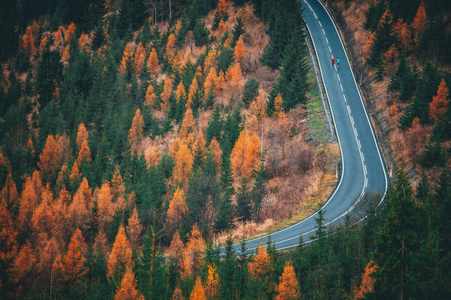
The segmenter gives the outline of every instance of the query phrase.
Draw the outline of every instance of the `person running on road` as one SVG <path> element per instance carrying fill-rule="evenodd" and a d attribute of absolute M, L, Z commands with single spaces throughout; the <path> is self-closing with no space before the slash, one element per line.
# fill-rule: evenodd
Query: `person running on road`
<path fill-rule="evenodd" d="M 337 63 L 337 68 L 339 68 L 340 60 L 338 57 L 336 61 Z"/>
<path fill-rule="evenodd" d="M 334 67 L 335 60 L 332 56 L 331 63 L 332 63 L 332 67 Z"/>

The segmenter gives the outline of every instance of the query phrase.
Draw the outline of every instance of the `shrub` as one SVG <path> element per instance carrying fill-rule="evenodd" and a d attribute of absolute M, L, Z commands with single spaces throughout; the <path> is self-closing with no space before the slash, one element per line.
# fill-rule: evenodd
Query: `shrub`
<path fill-rule="evenodd" d="M 252 77 L 245 83 L 244 88 L 242 94 L 242 100 L 246 106 L 247 108 L 251 102 L 258 96 L 259 90 L 259 82 L 253 77 Z"/>
<path fill-rule="evenodd" d="M 205 26 L 205 24 L 201 21 L 199 20 L 196 24 L 193 30 L 193 34 L 195 45 L 198 47 L 200 47 L 207 44 L 209 40 L 209 36 L 210 32 Z"/>

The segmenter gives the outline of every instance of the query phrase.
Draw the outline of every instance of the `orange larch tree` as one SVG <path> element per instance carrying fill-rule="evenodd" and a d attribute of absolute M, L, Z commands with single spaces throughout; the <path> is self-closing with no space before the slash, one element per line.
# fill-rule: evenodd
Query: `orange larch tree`
<path fill-rule="evenodd" d="M 70 237 L 68 236 L 69 232 L 67 224 L 68 214 L 68 209 L 67 205 L 71 200 L 71 196 L 67 190 L 63 188 L 59 193 L 58 197 L 53 203 L 50 208 L 53 214 L 54 214 L 52 230 L 51 234 L 56 237 L 56 239 L 61 241 L 66 240 Z"/>
<path fill-rule="evenodd" d="M 129 67 L 132 63 L 133 57 L 133 52 L 131 48 L 131 43 L 127 43 L 126 47 L 124 51 L 121 63 L 119 70 L 119 73 L 123 75 L 126 74 L 127 71 Z"/>
<path fill-rule="evenodd" d="M 398 20 L 394 27 L 394 32 L 397 36 L 401 46 L 400 50 L 407 51 L 411 51 L 412 49 L 412 45 L 411 32 L 408 27 L 406 23 L 402 19 L 398 19 Z"/>
<path fill-rule="evenodd" d="M 134 63 L 134 68 L 137 75 L 140 75 L 141 73 L 142 67 L 144 66 L 145 62 L 146 55 L 145 50 L 141 42 L 140 42 L 135 52 Z"/>
<path fill-rule="evenodd" d="M 298 282 L 293 266 L 288 262 L 285 266 L 282 274 L 279 278 L 279 283 L 276 289 L 278 295 L 274 298 L 277 300 L 286 300 L 293 299 L 293 300 L 301 298 Z"/>
<path fill-rule="evenodd" d="M 188 108 L 185 113 L 184 118 L 180 127 L 179 134 L 180 137 L 186 137 L 189 133 L 193 131 L 195 124 L 195 122 L 191 108 Z"/>
<path fill-rule="evenodd" d="M 69 43 L 69 42 L 75 34 L 76 29 L 76 25 L 72 22 L 67 26 L 66 26 L 65 43 Z"/>
<path fill-rule="evenodd" d="M 22 48 L 25 54 L 26 53 L 29 57 L 30 59 L 33 57 L 36 49 L 35 45 L 35 41 L 31 25 L 26 28 L 26 32 L 22 40 Z"/>
<path fill-rule="evenodd" d="M 215 137 L 213 137 L 210 143 L 210 145 L 209 147 L 213 155 L 214 160 L 216 163 L 218 171 L 219 170 L 221 166 L 222 161 L 221 160 L 222 155 L 222 151 L 218 142 Z"/>
<path fill-rule="evenodd" d="M 173 236 L 170 246 L 168 250 L 168 255 L 173 258 L 174 258 L 175 261 L 177 266 L 180 267 L 182 266 L 184 252 L 184 248 L 185 248 L 178 231 L 176 231 Z"/>
<path fill-rule="evenodd" d="M 204 85 L 204 99 L 208 99 L 210 97 L 211 93 L 215 91 L 216 84 L 218 80 L 217 77 L 215 69 L 212 66 L 205 80 Z"/>
<path fill-rule="evenodd" d="M 38 163 L 38 167 L 39 167 L 41 171 L 43 176 L 46 178 L 50 178 L 54 172 L 54 168 L 56 164 L 55 158 L 57 157 L 57 148 L 55 140 L 53 136 L 54 135 L 49 135 L 42 153 L 39 155 L 40 160 Z"/>
<path fill-rule="evenodd" d="M 143 137 L 144 121 L 141 112 L 139 108 L 138 107 L 133 118 L 131 127 L 128 134 L 129 142 L 132 146 L 132 149 L 136 147 Z"/>
<path fill-rule="evenodd" d="M 236 44 L 234 52 L 234 58 L 236 62 L 242 63 L 244 58 L 246 57 L 246 48 L 243 41 L 243 37 L 241 35 L 236 43 Z"/>
<path fill-rule="evenodd" d="M 113 197 L 110 184 L 108 181 L 105 181 L 96 195 L 97 197 L 98 217 L 99 227 L 104 228 L 111 222 L 114 212 L 114 208 Z"/>
<path fill-rule="evenodd" d="M 20 249 L 20 250 L 14 258 L 13 264 L 10 270 L 10 274 L 13 274 L 12 281 L 17 284 L 22 281 L 22 279 L 26 278 L 29 273 L 35 268 L 36 260 L 33 249 L 29 241 L 27 241 Z M 20 286 L 16 289 L 20 291 L 21 287 Z"/>
<path fill-rule="evenodd" d="M 144 296 L 141 293 L 137 288 L 137 281 L 135 277 L 135 275 L 131 267 L 128 266 L 125 273 L 123 278 L 122 279 L 119 287 L 116 292 L 114 300 L 144 300 Z"/>
<path fill-rule="evenodd" d="M 364 274 L 362 278 L 361 285 L 355 290 L 354 295 L 354 299 L 365 299 L 365 293 L 367 293 L 373 291 L 373 287 L 375 280 L 372 276 L 372 274 L 376 271 L 377 267 L 375 263 L 371 261 L 370 261 L 365 268 L 365 270 Z"/>
<path fill-rule="evenodd" d="M 68 209 L 68 220 L 70 227 L 74 230 L 78 228 L 84 229 L 87 224 L 89 223 L 92 206 L 91 197 L 91 190 L 88 183 L 87 179 L 84 177 L 80 186 L 76 192 L 70 205 Z"/>
<path fill-rule="evenodd" d="M 80 182 L 82 174 L 81 174 L 79 170 L 79 166 L 77 162 L 78 161 L 75 161 L 70 174 L 69 178 L 72 185 L 78 185 L 79 181 Z"/>
<path fill-rule="evenodd" d="M 177 188 L 171 201 L 169 205 L 169 208 L 167 212 L 167 222 L 169 226 L 169 227 L 174 228 L 178 226 L 182 218 L 188 209 L 185 199 L 185 193 L 183 189 L 179 188 Z"/>
<path fill-rule="evenodd" d="M 149 69 L 150 75 L 151 73 L 154 77 L 155 76 L 158 74 L 159 70 L 159 63 L 157 54 L 155 48 L 152 48 L 149 58 L 147 62 L 147 66 Z"/>
<path fill-rule="evenodd" d="M 108 271 L 107 273 L 108 277 L 113 276 L 117 279 L 122 277 L 127 267 L 133 267 L 132 252 L 131 247 L 126 235 L 124 227 L 121 225 L 116 236 L 111 253 L 108 259 L 107 265 Z"/>
<path fill-rule="evenodd" d="M 249 178 L 251 177 L 255 166 L 259 163 L 260 159 L 260 140 L 258 136 L 254 133 L 250 134 L 246 127 L 240 134 L 238 139 L 235 144 L 231 154 L 231 165 L 234 172 L 236 174 L 239 176 L 243 175 Z"/>
<path fill-rule="evenodd" d="M 198 92 L 198 82 L 195 76 L 190 86 L 188 98 L 188 100 L 186 104 L 186 109 L 191 108 L 192 105 L 194 100 L 195 100 L 197 92 Z"/>
<path fill-rule="evenodd" d="M 187 97 L 185 88 L 182 81 L 181 81 L 177 87 L 176 94 L 176 98 L 177 102 L 179 102 L 183 100 Z"/>
<path fill-rule="evenodd" d="M 47 234 L 41 234 L 39 237 L 39 263 L 38 268 L 40 273 L 40 277 L 44 284 L 48 285 L 51 295 L 52 291 L 52 287 L 54 286 L 54 282 L 60 279 L 61 273 L 61 255 L 58 243 L 55 237 L 48 238 Z"/>
<path fill-rule="evenodd" d="M 239 93 L 239 89 L 238 89 L 241 83 L 242 79 L 242 72 L 241 68 L 240 63 L 233 63 L 229 68 L 226 73 L 225 77 L 227 82 L 231 88 L 235 91 Z"/>
<path fill-rule="evenodd" d="M 0 193 L 0 204 L 3 204 L 10 211 L 12 210 L 11 209 L 19 204 L 19 197 L 16 185 L 12 177 L 12 175 L 11 171 L 8 171 L 5 183 L 3 188 Z"/>
<path fill-rule="evenodd" d="M 216 58 L 216 54 L 214 50 L 212 48 L 208 53 L 205 59 L 203 68 L 204 72 L 204 74 L 208 74 L 205 72 L 210 72 L 211 68 L 215 69 L 217 62 Z"/>
<path fill-rule="evenodd" d="M 13 264 L 13 260 L 17 253 L 17 243 L 16 238 L 17 234 L 14 228 L 13 222 L 10 213 L 4 205 L 0 204 L 0 264 L 2 267 L 2 272 L 4 272 Z"/>
<path fill-rule="evenodd" d="M 184 298 L 182 289 L 181 289 L 178 285 L 175 289 L 172 297 L 171 300 L 185 300 L 185 298 Z"/>
<path fill-rule="evenodd" d="M 88 141 L 89 136 L 89 132 L 87 131 L 86 126 L 82 123 L 80 123 L 78 127 L 77 134 L 76 142 L 78 150 L 80 150 L 82 145 L 85 140 Z"/>
<path fill-rule="evenodd" d="M 447 108 L 450 101 L 448 97 L 449 95 L 449 90 L 446 85 L 446 83 L 444 79 L 442 79 L 439 85 L 436 96 L 433 96 L 433 100 L 429 104 L 429 110 L 430 108 L 429 114 L 430 118 L 435 122 L 442 116 L 446 113 Z"/>
<path fill-rule="evenodd" d="M 139 252 L 139 251 L 141 247 L 141 236 L 143 229 L 143 227 L 140 222 L 137 209 L 136 206 L 135 206 L 129 219 L 128 220 L 127 233 L 130 239 L 130 241 L 132 248 L 135 252 Z"/>
<path fill-rule="evenodd" d="M 155 107 L 155 101 L 156 95 L 154 91 L 154 88 L 152 84 L 149 84 L 149 85 L 146 92 L 145 100 L 144 104 L 147 105 L 149 105 L 153 110 Z"/>
<path fill-rule="evenodd" d="M 196 281 L 192 291 L 190 295 L 190 300 L 205 300 L 207 299 L 204 288 L 201 281 L 201 278 L 198 276 L 196 279 Z"/>
<path fill-rule="evenodd" d="M 184 254 L 183 263 L 183 268 L 182 272 L 184 276 L 193 276 L 194 272 L 193 271 L 199 267 L 202 261 L 203 257 L 203 251 L 205 248 L 205 243 L 202 237 L 198 227 L 197 223 L 195 223 L 192 228 L 186 246 Z"/>
<path fill-rule="evenodd" d="M 418 9 L 416 14 L 414 20 L 411 25 L 415 43 L 417 45 L 419 45 L 420 40 L 421 36 L 425 30 L 428 22 L 428 20 L 423 2 L 422 2 Z"/>
<path fill-rule="evenodd" d="M 60 167 L 65 163 L 68 161 L 69 157 L 73 156 L 72 155 L 71 147 L 71 143 L 69 138 L 65 133 L 61 135 L 57 134 L 55 138 L 56 148 L 55 164 L 56 167 Z"/>
<path fill-rule="evenodd" d="M 166 46 L 166 53 L 165 55 L 169 62 L 171 62 L 172 58 L 175 56 L 176 48 L 176 40 L 175 35 L 171 33 L 168 38 L 168 40 Z"/>
<path fill-rule="evenodd" d="M 208 267 L 208 273 L 205 284 L 205 291 L 208 299 L 215 299 L 219 296 L 220 288 L 220 279 L 217 268 L 213 265 L 209 264 Z"/>
<path fill-rule="evenodd" d="M 194 159 L 194 158 L 186 143 L 182 142 L 179 147 L 177 153 L 175 157 L 175 163 L 173 175 L 174 179 L 177 183 L 184 183 L 186 180 L 188 176 L 191 171 Z"/>
<path fill-rule="evenodd" d="M 80 246 L 79 236 L 81 236 L 81 232 L 78 228 L 70 240 L 67 252 L 64 256 L 62 260 L 62 276 L 65 282 L 70 285 L 79 283 L 82 277 L 88 270 L 84 267 L 85 258 L 83 254 L 83 249 L 81 244 Z"/>
<path fill-rule="evenodd" d="M 44 232 L 51 233 L 54 225 L 54 215 L 51 210 L 51 206 L 53 203 L 53 195 L 51 191 L 47 189 L 45 189 L 41 196 L 42 199 L 41 202 L 34 211 L 32 216 L 31 221 L 33 228 L 33 230 L 37 235 Z"/>
<path fill-rule="evenodd" d="M 266 248 L 262 245 L 260 245 L 257 250 L 257 254 L 254 257 L 254 261 L 248 263 L 249 274 L 257 278 L 264 278 L 269 269 L 270 261 L 270 257 L 268 253 Z"/>
<path fill-rule="evenodd" d="M 91 155 L 90 148 L 89 148 L 87 140 L 84 140 L 82 143 L 77 160 L 76 160 L 79 166 L 81 166 L 82 163 L 87 162 L 91 162 Z"/>
<path fill-rule="evenodd" d="M 109 251 L 110 251 L 108 238 L 107 237 L 103 229 L 100 229 L 97 234 L 94 241 L 93 247 L 94 253 L 101 253 L 107 257 L 108 257 Z"/>
<path fill-rule="evenodd" d="M 161 109 L 164 110 L 165 110 L 168 108 L 169 104 L 169 100 L 172 94 L 173 90 L 173 86 L 170 78 L 168 77 L 167 77 L 164 83 L 164 87 L 163 91 L 160 96 L 162 101 L 161 105 Z"/>
<path fill-rule="evenodd" d="M 18 221 L 19 225 L 19 229 L 24 232 L 30 230 L 31 225 L 29 221 L 31 218 L 34 211 L 38 204 L 38 198 L 41 195 L 37 193 L 31 177 L 27 177 L 22 191 L 20 200 L 19 209 Z"/>

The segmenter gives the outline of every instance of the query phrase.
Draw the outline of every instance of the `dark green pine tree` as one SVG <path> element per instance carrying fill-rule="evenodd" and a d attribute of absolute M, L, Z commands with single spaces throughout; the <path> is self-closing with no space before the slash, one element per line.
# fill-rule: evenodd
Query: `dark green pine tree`
<path fill-rule="evenodd" d="M 386 91 L 398 93 L 398 97 L 401 102 L 405 103 L 409 101 L 413 95 L 415 91 L 416 87 L 416 77 L 410 66 L 407 61 L 405 53 L 403 53 L 400 58 L 399 64 L 397 69 L 393 75 L 392 74 L 391 80 Z"/>
<path fill-rule="evenodd" d="M 243 118 L 241 114 L 241 110 L 238 108 L 233 111 L 228 113 L 222 127 L 223 129 L 223 134 L 220 142 L 221 144 L 221 148 L 223 152 L 223 156 L 229 156 L 242 130 L 243 126 Z"/>
<path fill-rule="evenodd" d="M 278 68 L 281 64 L 283 58 L 284 50 L 289 39 L 287 32 L 287 28 L 289 28 L 287 23 L 287 19 L 283 12 L 276 11 L 279 13 L 279 16 L 275 18 L 274 29 L 270 31 L 270 40 L 269 45 L 267 49 L 263 54 L 261 59 L 264 64 L 274 69 Z"/>
<path fill-rule="evenodd" d="M 267 177 L 267 169 L 264 162 L 264 158 L 262 155 L 261 160 L 258 166 L 257 170 L 254 170 L 254 177 L 255 179 L 252 191 L 252 218 L 257 221 L 261 221 L 261 212 L 263 204 L 263 200 L 265 193 L 264 185 L 266 181 Z"/>
<path fill-rule="evenodd" d="M 402 167 L 397 170 L 397 181 L 394 188 L 389 191 L 386 197 L 383 222 L 379 234 L 376 239 L 373 255 L 373 260 L 378 266 L 374 276 L 375 280 L 374 286 L 374 290 L 371 296 L 378 299 L 399 298 L 411 298 L 416 283 L 412 279 L 413 257 L 411 254 L 418 251 L 420 245 L 417 233 L 421 232 L 419 221 L 419 211 L 414 202 L 411 188 L 407 172 Z"/>
<path fill-rule="evenodd" d="M 61 59 L 59 52 L 56 50 L 51 50 L 50 47 L 53 43 L 53 36 L 50 36 L 47 42 L 45 47 L 42 52 L 41 57 L 38 62 L 36 73 L 36 77 L 35 90 L 39 97 L 39 102 L 43 108 L 52 98 L 56 87 L 59 83 L 61 79 L 62 75 L 62 65 L 60 61 Z"/>
<path fill-rule="evenodd" d="M 104 44 L 105 40 L 104 30 L 103 26 L 101 22 L 99 22 L 99 24 L 95 27 L 92 40 L 91 43 L 91 47 L 94 51 L 98 49 Z"/>
<path fill-rule="evenodd" d="M 246 221 L 251 219 L 252 207 L 251 196 L 248 190 L 248 185 L 247 187 L 248 179 L 244 176 L 241 181 L 241 186 L 238 190 L 237 193 L 237 197 L 236 212 L 237 216 L 242 218 L 242 221 Z"/>
<path fill-rule="evenodd" d="M 365 29 L 370 30 L 374 32 L 376 29 L 381 18 L 386 10 L 386 1 L 384 0 L 378 0 L 377 2 L 372 4 L 366 14 L 366 18 L 364 26 L 365 26 Z"/>
<path fill-rule="evenodd" d="M 370 56 L 367 61 L 368 65 L 374 68 L 379 69 L 383 68 L 383 56 L 395 41 L 395 38 L 393 34 L 393 24 L 392 17 L 389 11 L 386 12 L 379 22 L 375 32 L 375 37 L 373 45 L 371 48 L 371 52 Z"/>
<path fill-rule="evenodd" d="M 237 19 L 237 22 L 234 27 L 232 32 L 233 34 L 233 38 L 231 44 L 230 44 L 232 48 L 235 47 L 236 43 L 241 35 L 242 35 L 246 32 L 243 22 L 240 15 Z"/>
<path fill-rule="evenodd" d="M 214 225 L 214 229 L 218 232 L 229 229 L 233 227 L 233 216 L 234 218 L 232 202 L 231 198 L 228 194 L 224 194 L 218 208 Z"/>
<path fill-rule="evenodd" d="M 226 156 L 223 153 L 222 160 L 220 179 L 221 191 L 226 195 L 231 196 L 235 192 L 233 186 L 233 173 L 231 168 L 230 157 Z"/>
<path fill-rule="evenodd" d="M 233 242 L 229 236 L 226 242 L 224 257 L 223 258 L 220 265 L 219 272 L 221 280 L 221 289 L 220 294 L 222 295 L 218 298 L 225 299 L 236 299 L 234 295 L 236 287 L 236 275 L 238 268 L 235 251 L 233 247 Z"/>
<path fill-rule="evenodd" d="M 208 146 L 213 138 L 213 137 L 219 142 L 221 138 L 222 124 L 222 119 L 220 114 L 220 110 L 219 106 L 216 106 L 212 115 L 209 121 L 206 133 L 206 141 Z"/>
<path fill-rule="evenodd" d="M 202 20 L 198 20 L 195 25 L 193 30 L 193 34 L 194 42 L 197 47 L 202 47 L 200 46 L 208 45 L 210 31 L 206 28 L 204 23 Z"/>

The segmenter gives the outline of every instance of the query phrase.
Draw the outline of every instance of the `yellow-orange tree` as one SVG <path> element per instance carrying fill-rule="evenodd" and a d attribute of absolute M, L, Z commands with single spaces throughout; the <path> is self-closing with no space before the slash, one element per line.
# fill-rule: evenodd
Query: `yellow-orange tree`
<path fill-rule="evenodd" d="M 260 139 L 255 133 L 251 133 L 245 128 L 240 134 L 239 138 L 236 142 L 231 154 L 231 165 L 233 170 L 236 175 L 240 176 L 244 176 L 251 177 L 254 169 L 260 160 Z"/>

